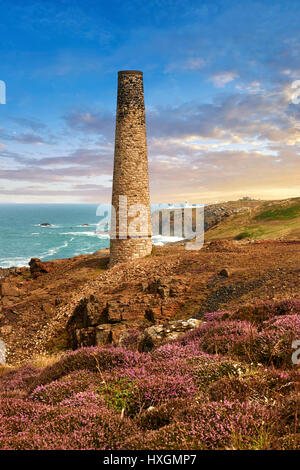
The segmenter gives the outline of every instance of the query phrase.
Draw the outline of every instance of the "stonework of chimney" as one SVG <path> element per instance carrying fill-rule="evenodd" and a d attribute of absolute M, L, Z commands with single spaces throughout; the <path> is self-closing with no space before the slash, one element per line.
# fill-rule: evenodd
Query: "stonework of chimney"
<path fill-rule="evenodd" d="M 116 122 L 114 164 L 112 199 L 112 205 L 115 210 L 115 224 L 112 217 L 111 228 L 110 253 L 110 266 L 137 258 L 144 257 L 152 252 L 150 198 L 146 130 L 143 79 L 143 73 L 139 71 L 119 71 L 118 76 L 118 89 Z M 119 215 L 122 210 L 122 202 L 126 195 L 127 211 L 132 205 L 141 204 L 145 207 L 145 223 L 138 227 L 138 235 L 132 238 L 128 236 L 128 227 L 139 213 L 129 215 L 126 220 L 120 223 Z"/>

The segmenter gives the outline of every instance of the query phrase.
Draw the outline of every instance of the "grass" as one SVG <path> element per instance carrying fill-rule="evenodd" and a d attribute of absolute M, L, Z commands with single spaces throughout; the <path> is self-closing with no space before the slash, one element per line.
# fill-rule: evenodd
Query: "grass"
<path fill-rule="evenodd" d="M 4 364 L 0 364 L 0 376 L 5 374 L 11 370 L 13 370 L 13 367 L 9 365 Z"/>
<path fill-rule="evenodd" d="M 217 226 L 207 231 L 205 235 L 206 240 L 227 239 L 243 240 L 244 239 L 276 239 L 280 238 L 287 239 L 300 239 L 300 203 L 298 199 L 297 202 L 293 202 L 287 201 L 284 205 L 280 205 L 277 201 L 264 204 L 253 210 L 252 213 L 245 213 L 230 217 L 222 222 Z"/>
<path fill-rule="evenodd" d="M 276 207 L 263 211 L 257 215 L 252 218 L 255 220 L 271 221 L 282 220 L 290 220 L 296 218 L 300 216 L 300 203 L 296 203 L 288 207 Z"/>
<path fill-rule="evenodd" d="M 99 389 L 99 394 L 103 396 L 109 407 L 114 409 L 118 413 L 124 413 L 125 410 L 128 415 L 133 414 L 134 403 L 132 403 L 134 395 L 134 384 L 127 380 L 122 378 L 115 383 L 111 383 L 107 384 Z"/>
<path fill-rule="evenodd" d="M 68 349 L 69 343 L 69 335 L 66 329 L 62 329 L 56 333 L 56 335 L 50 338 L 49 339 L 46 345 L 46 350 L 50 352 L 50 354 L 55 356 L 60 354 L 67 349 Z"/>
<path fill-rule="evenodd" d="M 31 366 L 38 369 L 47 367 L 59 361 L 61 354 L 41 354 L 34 356 L 30 362 Z"/>

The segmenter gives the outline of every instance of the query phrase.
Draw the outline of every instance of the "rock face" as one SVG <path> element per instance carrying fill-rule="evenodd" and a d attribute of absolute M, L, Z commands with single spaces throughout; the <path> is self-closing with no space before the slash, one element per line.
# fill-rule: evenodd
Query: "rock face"
<path fill-rule="evenodd" d="M 30 272 L 33 279 L 35 279 L 42 274 L 47 273 L 50 271 L 50 267 L 48 266 L 39 259 L 37 258 L 32 258 L 29 263 L 30 268 Z"/>
<path fill-rule="evenodd" d="M 155 277 L 153 281 L 149 283 L 142 283 L 141 286 L 143 292 L 157 295 L 162 299 L 167 299 L 170 297 L 175 297 L 181 294 L 185 290 L 186 286 L 172 278 L 167 278 Z"/>
<path fill-rule="evenodd" d="M 119 324 L 122 320 L 122 313 L 118 302 L 114 301 L 104 302 L 100 300 L 93 295 L 89 296 L 91 297 L 81 299 L 75 308 L 73 314 L 68 323 L 67 329 L 69 337 L 70 346 L 74 349 L 83 346 L 109 343 L 113 341 L 113 337 L 112 330 L 117 331 L 116 324 Z"/>
<path fill-rule="evenodd" d="M 74 310 L 73 314 L 68 323 L 67 329 L 69 340 L 69 346 L 73 349 L 85 346 L 100 345 L 112 343 L 116 345 L 126 343 L 128 335 L 131 335 L 133 330 L 122 317 L 122 308 L 118 301 L 114 301 L 104 302 L 92 295 L 90 297 L 81 299 Z M 141 351 L 147 351 L 171 339 L 175 339 L 180 335 L 200 325 L 203 321 L 192 318 L 188 320 L 183 320 L 171 321 L 147 327 L 147 321 L 144 325 L 144 330 L 137 335 L 137 348 Z M 147 308 L 144 315 L 145 318 L 152 323 L 155 323 L 154 313 L 151 308 Z"/>
<path fill-rule="evenodd" d="M 16 297 L 20 296 L 21 292 L 20 291 L 15 285 L 8 282 L 3 282 L 1 285 L 1 295 L 2 297 L 6 296 L 11 297 Z"/>
<path fill-rule="evenodd" d="M 6 278 L 11 276 L 12 275 L 20 275 L 24 274 L 27 270 L 29 268 L 23 267 L 18 267 L 20 268 L 14 267 L 10 267 L 12 268 L 0 268 L 0 279 Z"/>
<path fill-rule="evenodd" d="M 192 319 L 185 320 L 171 321 L 165 324 L 158 325 L 154 325 L 150 327 L 145 329 L 138 338 L 137 342 L 138 344 L 138 350 L 141 352 L 145 351 L 149 351 L 158 346 L 168 341 L 176 339 L 181 335 L 192 329 L 199 327 L 204 322 L 197 319 L 190 318 Z"/>
<path fill-rule="evenodd" d="M 204 230 L 206 231 L 212 227 L 213 227 L 221 222 L 225 219 L 233 215 L 249 211 L 249 207 L 241 207 L 231 208 L 227 206 L 223 206 L 212 204 L 214 205 L 205 206 L 204 213 L 205 213 Z"/>

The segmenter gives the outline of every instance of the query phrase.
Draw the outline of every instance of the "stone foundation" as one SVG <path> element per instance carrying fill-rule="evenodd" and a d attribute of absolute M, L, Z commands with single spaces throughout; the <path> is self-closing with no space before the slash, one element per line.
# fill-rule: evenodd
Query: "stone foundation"
<path fill-rule="evenodd" d="M 109 265 L 110 267 L 120 262 L 126 262 L 133 259 L 144 257 L 151 254 L 152 248 L 152 238 L 144 238 L 142 239 L 115 239 L 111 240 L 110 247 L 110 260 Z"/>

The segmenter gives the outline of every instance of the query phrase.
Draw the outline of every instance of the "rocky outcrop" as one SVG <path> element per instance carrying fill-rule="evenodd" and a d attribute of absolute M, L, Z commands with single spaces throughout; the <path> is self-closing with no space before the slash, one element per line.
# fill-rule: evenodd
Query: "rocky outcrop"
<path fill-rule="evenodd" d="M 112 333 L 110 332 L 115 324 L 122 322 L 122 314 L 120 304 L 118 301 L 112 301 L 105 302 L 91 294 L 90 297 L 81 299 L 75 308 L 72 316 L 68 322 L 67 329 L 70 341 L 70 345 L 74 350 L 78 347 L 99 344 L 105 344 L 112 341 Z M 118 328 L 114 328 L 115 332 Z"/>
<path fill-rule="evenodd" d="M 0 287 L 0 292 L 2 297 L 6 296 L 11 297 L 17 297 L 21 295 L 20 289 L 15 285 L 9 282 L 3 282 Z"/>
<path fill-rule="evenodd" d="M 90 297 L 82 298 L 77 304 L 67 325 L 67 329 L 69 340 L 69 347 L 75 349 L 85 346 L 100 345 L 112 343 L 116 345 L 126 343 L 127 336 L 132 334 L 133 323 L 123 320 L 122 313 L 122 306 L 119 300 L 111 300 L 106 302 L 92 294 Z M 195 319 L 171 321 L 155 325 L 156 320 L 155 309 L 149 307 L 145 309 L 144 316 L 138 319 L 135 323 L 135 328 L 139 328 L 143 331 L 139 335 L 137 341 L 137 348 L 142 351 L 146 351 L 151 349 L 168 340 L 177 338 L 181 334 L 201 324 L 200 320 Z M 146 290 L 150 291 L 159 295 L 170 295 L 170 287 L 158 278 L 148 284 Z M 149 322 L 154 324 L 148 327 Z M 167 293 L 161 289 L 167 290 Z"/>
<path fill-rule="evenodd" d="M 165 324 L 158 325 L 154 325 L 150 327 L 145 329 L 140 335 L 137 340 L 138 346 L 138 351 L 143 352 L 149 351 L 163 344 L 168 341 L 177 339 L 181 335 L 188 331 L 200 326 L 204 322 L 197 319 L 189 318 L 191 319 L 185 320 L 171 321 Z"/>
<path fill-rule="evenodd" d="M 138 334 L 136 330 L 131 329 L 124 321 L 106 323 L 108 317 L 102 316 L 98 316 L 98 321 L 103 323 L 92 326 L 88 318 L 89 308 L 89 303 L 84 299 L 80 304 L 83 308 L 80 314 L 79 306 L 76 308 L 75 317 L 72 318 L 67 328 L 70 336 L 70 346 L 74 349 L 86 346 L 98 346 L 107 344 L 122 345 L 127 344 L 128 337 L 135 332 L 136 336 L 135 347 L 140 351 L 149 351 L 168 341 L 176 339 L 181 335 L 199 326 L 203 323 L 201 320 L 191 318 L 187 320 L 180 320 L 167 322 L 163 324 L 154 325 L 146 328 Z"/>
<path fill-rule="evenodd" d="M 24 267 L 12 267 L 10 268 L 0 268 L 0 279 L 3 279 L 8 277 L 17 275 L 21 275 L 25 274 L 28 270 L 28 268 Z"/>
<path fill-rule="evenodd" d="M 249 211 L 249 207 L 235 207 L 215 205 L 209 205 L 205 206 L 205 210 L 204 229 L 206 231 L 211 228 L 217 225 L 225 219 L 231 216 Z"/>
<path fill-rule="evenodd" d="M 143 292 L 151 294 L 155 294 L 162 299 L 166 299 L 170 297 L 175 297 L 181 294 L 185 290 L 186 286 L 177 280 L 173 278 L 167 278 L 155 277 L 152 282 L 146 283 L 142 283 L 141 286 Z"/>
<path fill-rule="evenodd" d="M 4 278 L 0 284 L 0 321 L 1 323 L 3 313 L 6 307 L 9 308 L 20 302 L 22 299 L 22 297 L 26 292 L 23 285 L 23 281 L 19 281 L 15 278 L 13 281 L 8 278 Z"/>
<path fill-rule="evenodd" d="M 41 275 L 45 273 L 51 272 L 50 271 L 51 269 L 49 265 L 47 265 L 37 258 L 32 258 L 29 263 L 30 268 L 30 272 L 33 279 L 35 279 Z"/>

